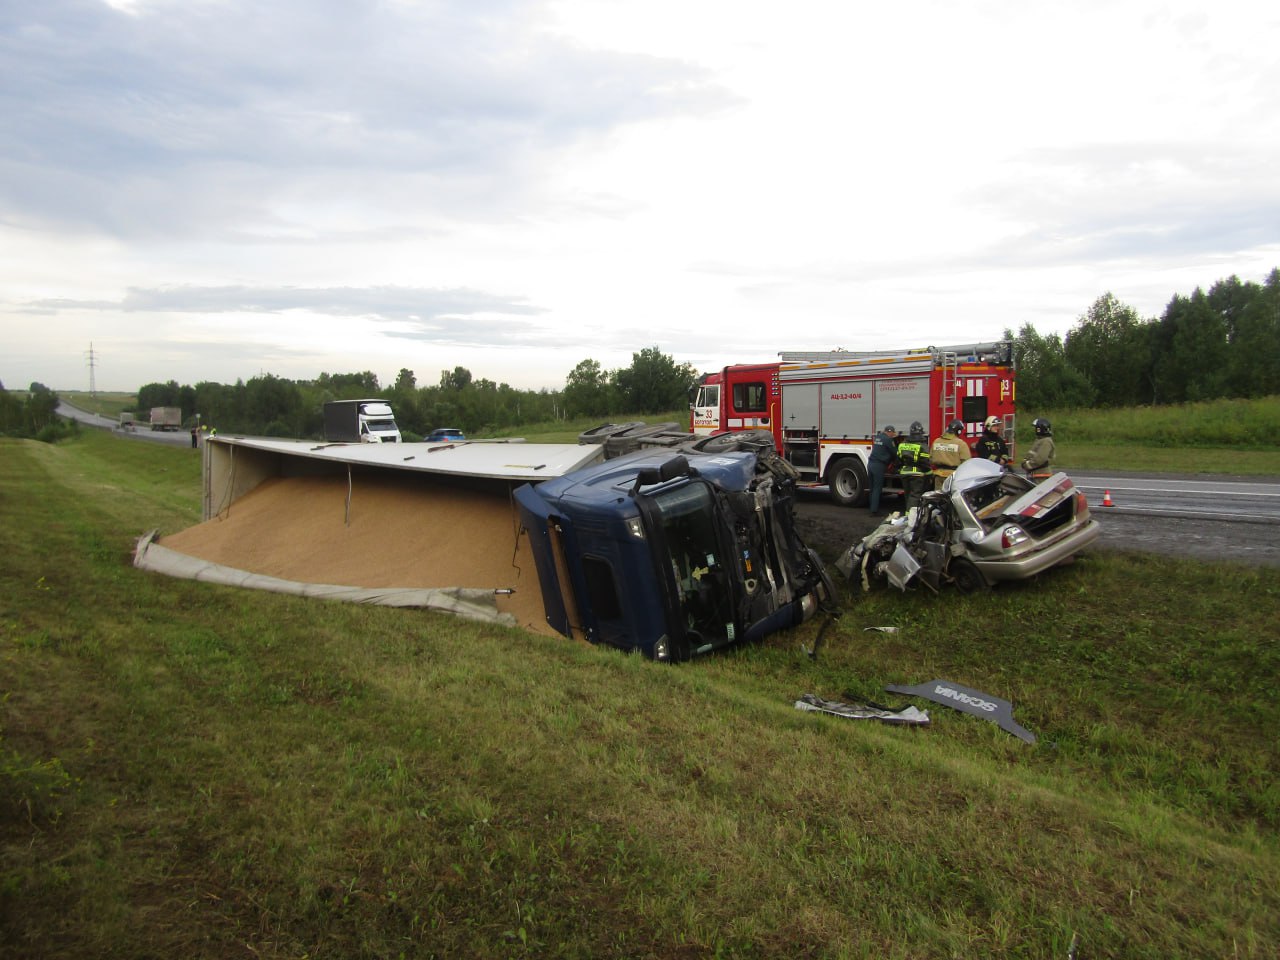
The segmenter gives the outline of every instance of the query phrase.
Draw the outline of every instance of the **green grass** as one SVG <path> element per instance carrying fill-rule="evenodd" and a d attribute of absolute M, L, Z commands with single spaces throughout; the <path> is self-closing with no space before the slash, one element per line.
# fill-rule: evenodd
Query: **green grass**
<path fill-rule="evenodd" d="M 816 662 L 804 656 L 818 622 L 727 655 L 669 668 L 585 645 L 418 612 L 327 603 L 159 578 L 130 567 L 133 538 L 148 529 L 179 530 L 197 519 L 199 465 L 189 451 L 92 432 L 60 446 L 0 440 L 0 955 L 32 957 L 514 957 L 1065 957 L 1074 939 L 1080 957 L 1275 957 L 1280 949 L 1278 572 L 1100 552 L 1036 582 L 980 596 L 850 595 Z M 985 722 L 930 704 L 931 728 L 907 730 L 796 712 L 791 703 L 803 692 L 892 700 L 884 684 L 948 678 L 1009 698 L 1040 743 L 1030 747 Z M 892 623 L 899 634 L 863 632 Z"/>
<path fill-rule="evenodd" d="M 137 393 L 109 392 L 100 391 L 95 394 L 60 391 L 59 396 L 63 401 L 84 411 L 115 419 L 124 411 L 136 411 Z"/>
<path fill-rule="evenodd" d="M 1024 443 L 1029 434 L 1024 430 L 1034 416 L 1045 416 L 1052 421 L 1060 463 L 1068 469 L 1114 469 L 1165 472 L 1231 474 L 1280 477 L 1280 396 L 1251 400 L 1225 400 L 1154 407 L 1052 411 L 1020 414 Z"/>

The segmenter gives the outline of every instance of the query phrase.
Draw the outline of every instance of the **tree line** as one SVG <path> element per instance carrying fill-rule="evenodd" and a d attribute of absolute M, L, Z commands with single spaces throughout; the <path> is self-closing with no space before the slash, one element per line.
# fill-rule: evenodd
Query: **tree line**
<path fill-rule="evenodd" d="M 1228 398 L 1256 398 L 1280 394 L 1280 269 L 1273 269 L 1263 284 L 1241 282 L 1235 275 L 1215 283 L 1207 292 L 1199 288 L 1189 295 L 1174 295 L 1159 318 L 1144 318 L 1109 293 L 1100 296 L 1064 337 L 1038 334 L 1030 323 L 1016 335 L 1006 329 L 1006 337 L 1014 341 L 1018 373 L 1018 405 L 1023 409 L 1048 409 L 1163 405 Z"/>
<path fill-rule="evenodd" d="M 5 390 L 0 382 L 0 436 L 34 438 L 51 443 L 77 431 L 79 425 L 74 421 L 65 421 L 55 415 L 59 400 L 57 393 L 39 382 L 32 382 L 29 387 L 25 399 Z"/>
<path fill-rule="evenodd" d="M 697 371 L 652 347 L 634 353 L 632 365 L 606 373 L 595 360 L 583 360 L 568 376 L 564 390 L 518 390 L 507 384 L 476 378 L 463 366 L 441 371 L 438 383 L 419 387 L 415 372 L 402 367 L 393 385 L 383 388 L 373 372 L 322 374 L 314 380 L 294 381 L 266 374 L 230 385 L 213 382 L 180 385 L 175 381 L 146 384 L 139 389 L 137 405 L 140 416 L 156 406 L 179 406 L 187 426 L 197 422 L 220 431 L 279 437 L 321 437 L 323 433 L 323 404 L 329 400 L 382 398 L 391 404 L 405 439 L 419 439 L 437 427 L 457 427 L 470 434 L 486 434 L 523 425 L 582 417 L 606 417 L 618 413 L 655 414 L 684 406 Z"/>
<path fill-rule="evenodd" d="M 1003 335 L 1015 343 L 1019 405 L 1023 410 L 1159 405 L 1224 398 L 1254 398 L 1280 394 L 1280 271 L 1277 267 L 1262 284 L 1241 282 L 1235 275 L 1187 295 L 1175 294 L 1159 318 L 1143 318 L 1109 293 L 1100 296 L 1065 336 L 1039 334 L 1031 323 Z M 480 436 L 528 424 L 570 419 L 664 413 L 684 406 L 698 371 L 650 346 L 633 354 L 630 366 L 606 371 L 595 359 L 583 359 L 568 373 L 563 390 L 522 390 L 474 376 L 464 366 L 442 371 L 436 384 L 419 386 L 414 372 L 402 367 L 393 385 L 383 388 L 373 372 L 320 374 L 315 380 L 290 380 L 267 374 L 229 385 L 214 382 L 180 385 L 175 381 L 145 384 L 138 391 L 139 415 L 156 406 L 179 406 L 187 426 L 197 422 L 228 432 L 284 437 L 322 437 L 324 402 L 336 399 L 381 398 L 391 403 L 406 439 L 417 439 L 438 427 L 456 427 Z M 25 400 L 0 388 L 0 434 L 55 440 L 73 427 L 56 422 L 57 394 L 41 384 L 32 382 Z"/>

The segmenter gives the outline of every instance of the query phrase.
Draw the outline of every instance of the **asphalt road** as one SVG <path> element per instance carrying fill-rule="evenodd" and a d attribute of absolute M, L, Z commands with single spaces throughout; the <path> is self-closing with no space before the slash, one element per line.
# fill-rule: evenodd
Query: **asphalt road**
<path fill-rule="evenodd" d="M 189 430 L 171 431 L 151 431 L 146 425 L 134 430 L 122 430 L 118 428 L 118 421 L 82 410 L 60 400 L 56 411 L 59 416 L 76 420 L 83 425 L 112 431 L 118 437 L 165 443 L 176 446 L 190 446 L 190 434 Z"/>

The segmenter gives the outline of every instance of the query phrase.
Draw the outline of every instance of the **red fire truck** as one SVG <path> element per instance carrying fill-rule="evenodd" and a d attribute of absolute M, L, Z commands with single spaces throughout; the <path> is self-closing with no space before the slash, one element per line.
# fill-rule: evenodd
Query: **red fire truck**
<path fill-rule="evenodd" d="M 893 424 L 902 436 L 916 420 L 923 425 L 931 441 L 956 417 L 964 422 L 967 440 L 976 441 L 988 416 L 1000 416 L 1011 451 L 1014 443 L 1015 375 L 1012 341 L 999 342 L 882 352 L 783 352 L 779 363 L 733 365 L 704 376 L 697 382 L 691 409 L 691 430 L 703 435 L 750 430 L 769 430 L 779 453 L 797 470 L 804 485 L 827 486 L 835 503 L 859 506 L 868 494 L 867 461 L 876 431 Z M 886 479 L 886 490 L 902 490 L 901 480 L 891 473 Z"/>

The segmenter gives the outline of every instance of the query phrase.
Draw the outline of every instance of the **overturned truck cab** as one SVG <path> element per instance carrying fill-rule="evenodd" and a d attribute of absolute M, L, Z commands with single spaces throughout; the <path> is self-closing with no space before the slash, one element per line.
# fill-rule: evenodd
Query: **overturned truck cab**
<path fill-rule="evenodd" d="M 689 448 L 680 452 L 643 450 L 603 462 L 547 482 L 519 487 L 514 494 L 535 560 L 548 623 L 559 632 L 666 661 L 678 661 L 799 624 L 832 598 L 834 592 L 819 557 L 800 541 L 794 526 L 794 480 L 790 469 L 771 451 L 740 450 L 706 455 Z"/>

